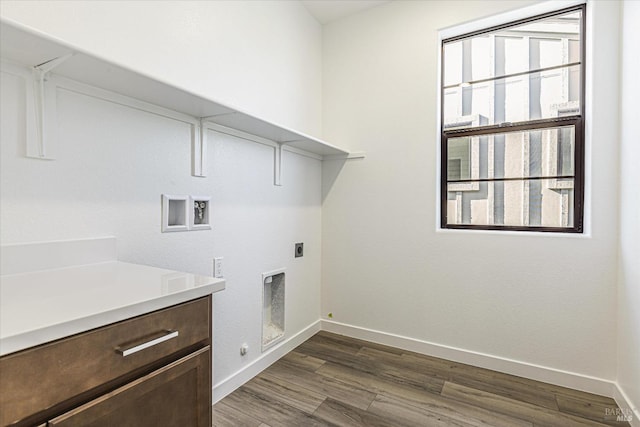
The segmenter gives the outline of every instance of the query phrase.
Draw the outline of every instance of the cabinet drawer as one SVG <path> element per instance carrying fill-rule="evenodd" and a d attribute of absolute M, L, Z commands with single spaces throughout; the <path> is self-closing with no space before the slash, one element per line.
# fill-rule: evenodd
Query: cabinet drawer
<path fill-rule="evenodd" d="M 49 421 L 48 425 L 52 427 L 152 427 L 162 426 L 171 427 L 211 427 L 211 388 L 206 380 L 211 374 L 211 354 L 208 346 L 138 379 Z"/>
<path fill-rule="evenodd" d="M 206 297 L 84 333 L 0 358 L 0 425 L 4 426 L 23 419 L 35 413 L 55 407 L 64 408 L 58 403 L 67 401 L 67 405 L 73 405 L 80 395 L 91 390 L 100 393 L 145 372 L 145 368 L 180 351 L 200 343 L 204 346 L 210 344 L 211 312 L 211 297 Z M 86 401 L 87 395 L 82 398 Z"/>

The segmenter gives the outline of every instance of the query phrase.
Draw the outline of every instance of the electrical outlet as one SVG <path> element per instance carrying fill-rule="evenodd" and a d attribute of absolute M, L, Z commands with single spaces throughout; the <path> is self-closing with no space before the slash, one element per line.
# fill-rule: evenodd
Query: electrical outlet
<path fill-rule="evenodd" d="M 215 259 L 214 257 L 213 273 L 214 277 L 218 278 L 222 278 L 223 276 L 223 257 L 216 257 Z"/>

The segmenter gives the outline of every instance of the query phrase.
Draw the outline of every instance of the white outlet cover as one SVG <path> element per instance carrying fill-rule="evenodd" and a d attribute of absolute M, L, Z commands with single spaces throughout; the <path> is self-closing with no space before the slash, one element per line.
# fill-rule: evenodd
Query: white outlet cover
<path fill-rule="evenodd" d="M 193 195 L 189 197 L 189 209 L 190 217 L 189 228 L 192 230 L 206 230 L 211 229 L 210 217 L 211 205 L 211 197 L 207 196 L 195 196 Z M 197 202 L 199 206 L 195 206 Z"/>
<path fill-rule="evenodd" d="M 215 257 L 214 260 L 214 270 L 213 274 L 215 278 L 223 278 L 223 257 Z"/>

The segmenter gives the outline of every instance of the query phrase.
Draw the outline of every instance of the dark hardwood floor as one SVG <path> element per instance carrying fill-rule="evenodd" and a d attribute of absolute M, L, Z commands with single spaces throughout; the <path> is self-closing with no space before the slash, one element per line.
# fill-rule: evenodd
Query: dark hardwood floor
<path fill-rule="evenodd" d="M 616 403 L 612 399 L 445 360 L 435 358 L 325 332 L 320 332 L 214 406 L 213 411 L 213 425 L 217 427 L 236 426 L 274 427 L 287 426 L 466 426 L 542 427 L 600 426 L 604 425 L 625 426 L 629 424 L 616 421 Z"/>

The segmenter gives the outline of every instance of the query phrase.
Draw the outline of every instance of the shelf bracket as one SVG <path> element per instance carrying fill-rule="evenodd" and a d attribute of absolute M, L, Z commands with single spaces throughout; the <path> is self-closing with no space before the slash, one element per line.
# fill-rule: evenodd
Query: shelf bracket
<path fill-rule="evenodd" d="M 206 122 L 210 119 L 217 116 L 213 115 L 211 116 L 201 117 L 196 121 L 198 122 L 191 125 L 192 151 L 192 176 L 197 177 L 206 177 L 207 165 L 207 150 L 208 146 Z"/>
<path fill-rule="evenodd" d="M 29 97 L 33 102 L 28 108 L 35 119 L 35 134 L 27 139 L 27 157 L 42 159 L 54 159 L 52 147 L 56 143 L 57 135 L 49 130 L 49 127 L 55 129 L 56 118 L 57 114 L 56 89 L 54 85 L 46 84 L 49 80 L 49 73 L 56 67 L 74 55 L 73 51 L 69 53 L 33 67 L 32 72 L 33 81 L 32 88 L 33 94 Z"/>
<path fill-rule="evenodd" d="M 278 143 L 274 148 L 274 186 L 282 186 L 282 158 L 283 144 Z"/>
<path fill-rule="evenodd" d="M 206 173 L 207 167 L 206 168 L 207 150 L 207 130 L 205 124 L 206 118 L 200 118 L 198 122 L 191 125 L 192 155 L 191 157 L 192 161 L 192 176 L 197 177 L 206 177 Z"/>

